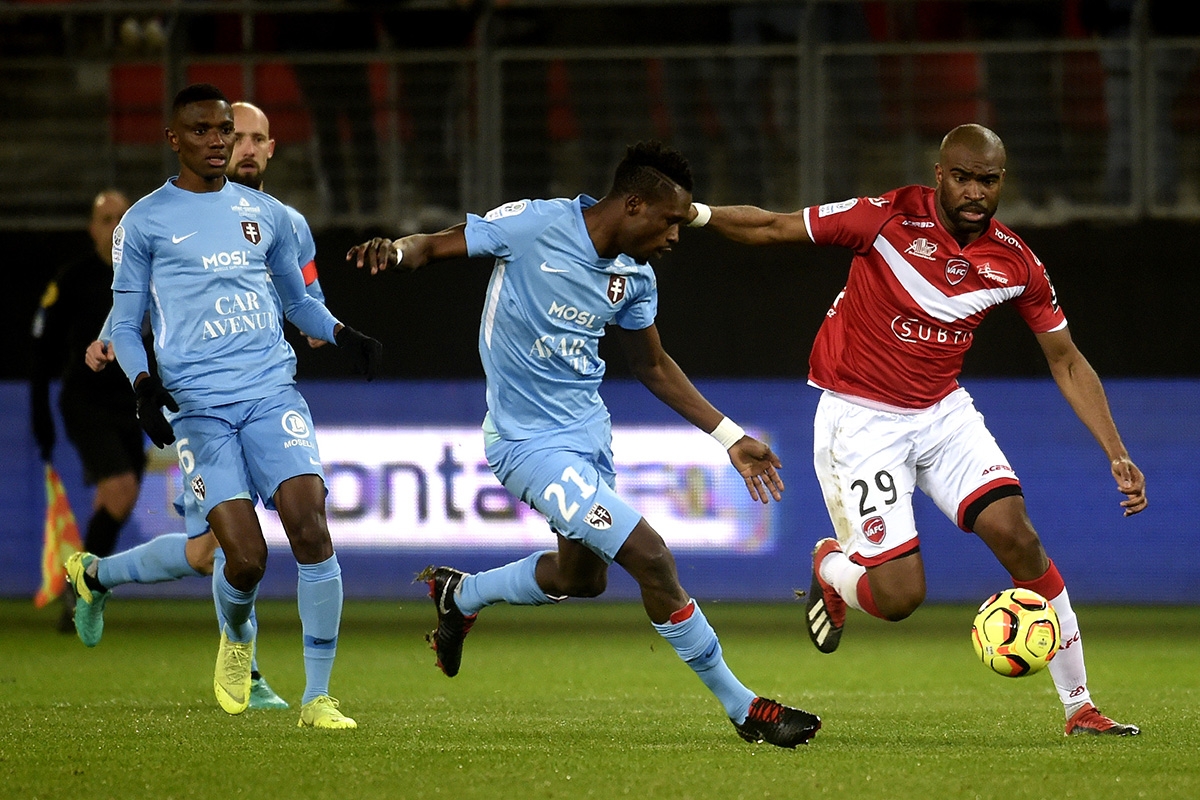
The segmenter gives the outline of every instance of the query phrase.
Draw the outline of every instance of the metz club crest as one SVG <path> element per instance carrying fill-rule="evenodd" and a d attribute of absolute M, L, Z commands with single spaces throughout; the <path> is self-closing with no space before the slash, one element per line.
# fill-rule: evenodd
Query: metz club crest
<path fill-rule="evenodd" d="M 253 221 L 244 221 L 240 223 L 244 237 L 252 244 L 256 245 L 262 240 L 258 223 Z"/>
<path fill-rule="evenodd" d="M 584 521 L 593 528 L 599 530 L 607 530 L 612 526 L 613 520 L 611 513 L 603 506 L 596 502 L 584 517 Z"/>
<path fill-rule="evenodd" d="M 612 275 L 609 279 L 608 287 L 606 293 L 608 298 L 613 305 L 618 304 L 625 296 L 627 284 L 627 278 L 619 275 Z"/>

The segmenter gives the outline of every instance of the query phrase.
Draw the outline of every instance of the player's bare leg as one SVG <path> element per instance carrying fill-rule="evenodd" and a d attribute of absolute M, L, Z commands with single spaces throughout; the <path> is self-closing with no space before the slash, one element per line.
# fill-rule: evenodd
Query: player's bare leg
<path fill-rule="evenodd" d="M 872 598 L 877 611 L 874 615 L 890 621 L 900 621 L 911 615 L 924 601 L 926 594 L 926 583 L 922 557 L 919 552 L 912 552 L 905 555 L 866 570 Z"/>
<path fill-rule="evenodd" d="M 93 504 L 94 509 L 103 509 L 114 518 L 123 522 L 130 516 L 136 503 L 140 487 L 139 480 L 135 472 L 125 472 L 100 479 L 97 483 Z"/>
<path fill-rule="evenodd" d="M 1001 564 L 1015 580 L 1026 581 L 1034 580 L 1045 573 L 1049 566 L 1049 561 L 1038 535 L 1027 513 L 1023 497 L 1015 495 L 996 500 L 981 511 L 975 521 L 973 531 L 991 550 Z"/>
<path fill-rule="evenodd" d="M 617 554 L 615 561 L 629 572 L 639 584 L 644 607 L 652 622 L 659 624 L 666 623 L 674 613 L 685 607 L 690 599 L 679 582 L 674 557 L 661 538 L 643 518 L 637 525 Z"/>
<path fill-rule="evenodd" d="M 1091 701 L 1077 616 L 1072 608 L 1064 582 L 1053 562 L 1048 558 L 1027 514 L 1022 496 L 1009 496 L 988 505 L 978 516 L 974 525 L 974 531 L 1010 573 L 1016 586 L 1032 589 L 1049 600 L 1059 619 L 1063 643 L 1048 667 L 1067 717 L 1066 734 L 1138 735 L 1138 726 L 1118 723 L 1101 714 Z"/>
<path fill-rule="evenodd" d="M 537 563 L 535 574 L 538 586 L 550 597 L 592 598 L 600 596 L 607 588 L 608 564 L 594 552 L 579 542 L 569 539 L 561 534 L 557 534 L 558 548 L 556 552 L 543 554 Z"/>

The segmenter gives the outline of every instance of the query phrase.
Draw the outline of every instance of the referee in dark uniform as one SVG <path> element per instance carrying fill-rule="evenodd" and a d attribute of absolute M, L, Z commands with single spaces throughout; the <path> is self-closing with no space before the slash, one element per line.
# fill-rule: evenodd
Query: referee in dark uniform
<path fill-rule="evenodd" d="M 57 436 L 49 398 L 50 379 L 61 374 L 60 409 L 66 432 L 81 457 L 86 483 L 96 486 L 92 515 L 88 523 L 83 544 L 86 551 L 102 556 L 113 553 L 120 530 L 135 506 L 146 461 L 143 434 L 136 416 L 135 395 L 121 370 L 106 370 L 96 373 L 86 366 L 84 356 L 87 346 L 96 339 L 112 305 L 112 234 L 130 204 L 120 191 L 105 190 L 94 199 L 88 231 L 95 247 L 85 256 L 64 266 L 47 287 L 33 323 L 31 398 L 32 428 L 43 460 L 50 462 Z M 67 605 L 58 624 L 61 631 L 73 632 L 73 594 L 64 595 Z"/>

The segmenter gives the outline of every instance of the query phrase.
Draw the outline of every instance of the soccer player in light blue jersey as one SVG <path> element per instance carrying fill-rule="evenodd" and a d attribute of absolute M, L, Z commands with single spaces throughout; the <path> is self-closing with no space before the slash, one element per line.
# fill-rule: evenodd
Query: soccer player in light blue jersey
<path fill-rule="evenodd" d="M 249 704 L 254 633 L 249 617 L 266 562 L 266 544 L 253 507 L 256 497 L 277 510 L 299 566 L 298 605 L 303 626 L 306 684 L 299 725 L 326 728 L 356 728 L 328 693 L 342 607 L 342 580 L 325 519 L 323 474 L 308 407 L 294 385 L 295 354 L 283 337 L 279 311 L 306 333 L 339 345 L 371 379 L 381 354 L 379 343 L 339 322 L 304 291 L 293 225 L 285 207 L 271 196 L 226 180 L 235 126 L 229 103 L 217 87 L 198 83 L 181 90 L 173 102 L 167 139 L 180 160 L 180 174 L 132 206 L 114 237 L 112 344 L 117 358 L 135 389 L 141 426 L 159 448 L 174 442 L 185 481 L 184 502 L 188 532 L 195 535 L 209 525 L 228 560 L 214 575 L 216 597 L 224 618 L 213 689 L 224 711 L 240 714 Z M 157 369 L 150 373 L 140 334 L 142 315 L 149 307 Z M 278 306 L 271 297 L 272 284 L 280 297 Z"/>
<path fill-rule="evenodd" d="M 482 609 L 492 604 L 541 605 L 572 597 L 595 597 L 605 590 L 609 565 L 615 561 L 639 583 L 645 610 L 656 629 L 713 692 L 743 739 L 790 747 L 807 742 L 820 729 L 819 717 L 756 695 L 735 677 L 724 661 L 718 638 L 697 604 L 681 586 L 672 553 L 652 526 L 616 493 L 609 414 L 598 392 L 605 368 L 597 347 L 606 330 L 619 339 L 635 376 L 661 400 L 724 446 L 752 496 L 764 503 L 781 497 L 780 461 L 767 445 L 749 436 L 704 398 L 663 348 L 655 323 L 658 287 L 649 259 L 670 250 L 690 212 L 692 177 L 687 161 L 676 151 L 652 141 L 632 146 L 616 169 L 611 191 L 599 201 L 589 198 L 514 201 L 435 234 L 418 234 L 394 241 L 378 238 L 352 248 L 346 258 L 374 272 L 393 267 L 413 269 L 444 258 L 491 256 L 495 259 L 479 332 L 479 349 L 487 379 L 487 413 L 483 424 L 488 464 L 510 492 L 546 516 L 557 536 L 558 547 L 489 571 L 470 575 L 448 567 L 430 567 L 418 577 L 428 582 L 439 622 L 430 639 L 443 672 L 452 678 L 460 668 L 463 641 Z"/>
<path fill-rule="evenodd" d="M 68 575 L 73 584 L 83 583 L 82 590 L 90 592 L 94 601 L 80 604 L 76 629 L 81 640 L 89 647 L 98 644 L 103 632 L 103 611 L 112 588 L 128 583 L 159 583 L 194 576 L 211 576 L 214 571 L 223 571 L 225 558 L 210 527 L 190 538 L 185 533 L 165 534 L 131 549 L 102 558 L 88 552 L 77 555 L 69 565 Z M 226 170 L 228 179 L 262 192 L 267 167 L 274 152 L 275 141 L 270 137 L 269 120 L 262 110 L 250 103 L 236 102 L 231 105 L 235 128 L 232 155 Z M 324 297 L 317 274 L 315 240 L 305 218 L 294 208 L 286 205 L 298 238 L 299 260 L 307 294 L 323 303 Z M 250 709 L 286 709 L 290 705 L 274 691 L 259 670 L 256 652 L 251 664 Z M 110 317 L 105 322 L 99 338 L 89 346 L 85 361 L 95 371 L 99 371 L 114 359 L 110 350 L 111 321 Z M 216 605 L 219 629 L 225 625 L 219 601 Z M 307 336 L 310 347 L 324 345 L 323 341 Z M 252 607 L 249 621 L 257 632 L 257 619 Z M 282 310 L 281 300 L 271 287 L 276 304 Z M 95 592 L 87 587 L 86 575 L 90 575 Z"/>

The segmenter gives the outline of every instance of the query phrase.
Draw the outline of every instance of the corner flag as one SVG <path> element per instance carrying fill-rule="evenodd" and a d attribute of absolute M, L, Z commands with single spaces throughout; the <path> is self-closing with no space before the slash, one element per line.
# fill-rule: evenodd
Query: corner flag
<path fill-rule="evenodd" d="M 43 552 L 41 560 L 42 584 L 34 598 L 34 607 L 41 608 L 59 597 L 66 587 L 65 563 L 72 554 L 83 549 L 76 521 L 68 501 L 65 489 L 57 472 L 48 461 L 45 468 L 46 509 Z"/>

